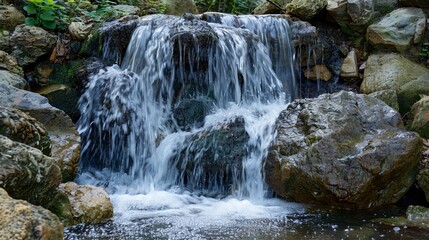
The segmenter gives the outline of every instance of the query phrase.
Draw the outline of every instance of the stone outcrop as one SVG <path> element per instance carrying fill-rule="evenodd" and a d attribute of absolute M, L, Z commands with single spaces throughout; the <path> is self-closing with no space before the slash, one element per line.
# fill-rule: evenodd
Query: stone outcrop
<path fill-rule="evenodd" d="M 24 144 L 10 140 L 9 138 L 0 135 L 0 187 L 5 189 L 13 198 L 22 199 L 28 201 L 33 204 L 42 205 L 42 206 L 47 205 L 54 191 L 60 183 L 62 178 L 60 170 L 53 159 L 44 155 L 41 151 Z"/>
<path fill-rule="evenodd" d="M 78 185 L 72 182 L 68 182 L 60 185 L 58 190 L 63 193 L 67 196 L 71 207 L 71 217 L 73 218 L 68 221 L 72 224 L 85 223 L 98 223 L 109 218 L 113 217 L 113 207 L 110 201 L 109 195 L 101 188 L 93 186 L 83 185 Z"/>
<path fill-rule="evenodd" d="M 59 220 L 57 216 L 42 207 L 33 205 L 23 200 L 16 200 L 8 196 L 7 192 L 4 189 L 0 188 L 0 239 L 21 240 L 37 239 L 44 240 L 63 240 L 63 225 Z"/>
<path fill-rule="evenodd" d="M 374 54 L 369 56 L 366 64 L 366 68 L 364 74 L 364 79 L 359 90 L 363 93 L 371 93 L 376 91 L 393 89 L 396 90 L 403 85 L 417 79 L 425 74 L 429 73 L 429 69 L 407 59 L 399 54 L 391 53 L 387 54 Z M 399 97 L 399 103 L 401 100 Z"/>
<path fill-rule="evenodd" d="M 395 49 L 400 52 L 404 52 L 410 48 L 414 44 L 418 44 L 423 40 L 426 24 L 426 17 L 423 11 L 418 8 L 401 8 L 395 10 L 384 17 L 378 22 L 369 26 L 367 30 L 367 39 L 370 44 L 381 49 Z"/>
<path fill-rule="evenodd" d="M 379 206 L 396 202 L 404 195 L 415 180 L 418 166 L 421 158 L 422 142 L 421 138 L 415 133 L 404 130 L 400 114 L 381 101 L 366 95 L 362 95 L 349 92 L 338 92 L 340 93 L 322 95 L 315 99 L 307 99 L 295 100 L 280 115 L 276 123 L 277 135 L 269 152 L 265 167 L 266 182 L 278 195 L 301 202 L 322 204 L 333 206 L 359 208 L 366 208 Z"/>
<path fill-rule="evenodd" d="M 51 154 L 61 169 L 63 176 L 63 181 L 68 181 L 73 180 L 77 173 L 78 163 L 80 156 L 80 138 L 74 125 L 70 118 L 62 111 L 51 106 L 46 98 L 41 96 L 38 94 L 14 88 L 4 84 L 0 84 L 0 105 L 15 108 L 25 112 L 45 126 L 51 140 Z"/>
<path fill-rule="evenodd" d="M 14 31 L 10 40 L 13 49 L 11 54 L 17 59 L 19 66 L 24 66 L 33 63 L 40 57 L 46 54 L 50 54 L 55 47 L 57 40 L 57 36 L 51 34 L 43 29 L 39 27 L 23 25 L 18 25 Z"/>

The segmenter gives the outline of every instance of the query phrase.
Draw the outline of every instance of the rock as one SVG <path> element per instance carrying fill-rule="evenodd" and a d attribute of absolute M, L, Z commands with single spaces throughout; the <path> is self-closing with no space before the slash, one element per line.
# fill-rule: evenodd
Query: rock
<path fill-rule="evenodd" d="M 127 5 L 119 4 L 120 5 L 115 5 L 114 4 L 113 9 L 120 12 L 124 14 L 122 15 L 138 15 L 139 11 L 140 13 L 140 8 L 136 6 Z"/>
<path fill-rule="evenodd" d="M 83 41 L 87 38 L 91 31 L 93 26 L 93 23 L 90 23 L 86 24 L 82 22 L 72 22 L 68 27 L 69 32 L 73 39 L 80 40 L 78 41 Z"/>
<path fill-rule="evenodd" d="M 341 25 L 346 24 L 351 22 L 351 18 L 348 13 L 347 10 L 348 1 L 346 0 L 328 0 L 327 4 L 326 9 L 331 16 L 335 19 L 335 21 Z"/>
<path fill-rule="evenodd" d="M 61 169 L 63 176 L 63 181 L 68 181 L 73 179 L 77 175 L 78 162 L 80 158 L 80 138 L 74 125 L 70 118 L 62 111 L 51 106 L 46 98 L 41 96 L 38 94 L 14 88 L 0 83 L 0 105 L 6 106 L 18 109 L 27 113 L 44 125 L 49 134 L 51 141 L 51 154 Z"/>
<path fill-rule="evenodd" d="M 347 3 L 347 12 L 349 16 L 350 16 L 353 23 L 359 25 L 366 25 L 372 18 L 374 10 L 374 1 L 372 0 L 348 0 Z"/>
<path fill-rule="evenodd" d="M 429 96 L 426 96 L 420 100 L 413 105 L 410 111 L 410 113 L 408 121 L 408 128 L 412 131 L 419 133 L 421 137 L 425 138 L 429 138 Z"/>
<path fill-rule="evenodd" d="M 15 27 L 25 22 L 25 17 L 23 13 L 22 13 L 14 7 L 5 5 L 0 5 L 0 24 L 1 28 L 7 30 L 11 30 L 13 31 Z"/>
<path fill-rule="evenodd" d="M 180 101 L 174 109 L 173 115 L 177 123 L 181 128 L 182 130 L 187 131 L 191 130 L 194 127 L 202 127 L 204 124 L 204 119 L 210 112 L 213 108 L 214 102 L 208 98 L 206 99 L 185 99 Z"/>
<path fill-rule="evenodd" d="M 379 100 L 368 96 L 349 92 L 338 92 L 340 93 L 322 95 L 315 99 L 307 99 L 295 100 L 280 115 L 276 123 L 277 135 L 269 151 L 265 167 L 266 182 L 271 189 L 280 196 L 293 199 L 300 202 L 325 204 L 332 206 L 358 208 L 367 208 L 379 206 L 396 202 L 404 195 L 415 180 L 418 165 L 421 158 L 422 140 L 416 133 L 404 131 L 400 114 Z"/>
<path fill-rule="evenodd" d="M 380 91 L 374 92 L 368 95 L 371 97 L 373 97 L 380 100 L 384 102 L 391 107 L 397 111 L 399 111 L 398 98 L 397 94 L 395 90 L 384 90 Z"/>
<path fill-rule="evenodd" d="M 429 202 L 429 163 L 427 160 L 423 159 L 420 164 L 419 171 L 417 177 L 417 184 L 423 192 L 424 192 L 426 201 Z"/>
<path fill-rule="evenodd" d="M 424 208 L 426 207 L 420 206 L 411 205 L 407 207 L 406 216 L 383 218 L 372 220 L 372 222 L 385 224 L 386 225 L 400 227 L 409 228 L 407 227 L 417 228 L 421 228 L 425 230 L 429 229 L 429 208 Z"/>
<path fill-rule="evenodd" d="M 172 15 L 180 16 L 184 14 L 185 13 L 198 13 L 197 8 L 194 1 L 192 0 L 161 0 L 161 1 L 165 6 L 166 7 L 165 14 Z"/>
<path fill-rule="evenodd" d="M 333 76 L 329 69 L 325 66 L 327 65 L 316 65 L 313 67 L 308 71 L 304 70 L 304 76 L 309 79 L 314 81 L 319 80 L 327 81 L 331 80 Z"/>
<path fill-rule="evenodd" d="M 41 207 L 33 205 L 23 200 L 16 200 L 8 196 L 7 192 L 4 189 L 0 188 L 0 239 L 26 240 L 29 239 L 52 240 L 63 240 L 63 226 L 56 215 Z"/>
<path fill-rule="evenodd" d="M 21 67 L 19 67 L 16 59 L 8 54 L 8 53 L 1 50 L 0 51 L 0 69 L 4 69 L 9 71 L 12 73 L 17 74 L 22 77 L 23 75 L 23 71 Z M 0 75 L 1 77 L 1 73 Z"/>
<path fill-rule="evenodd" d="M 294 15 L 304 20 L 307 20 L 312 18 L 313 17 L 323 9 L 327 6 L 327 0 L 292 0 L 291 2 L 285 5 L 286 12 L 289 14 Z"/>
<path fill-rule="evenodd" d="M 282 10 L 267 1 L 262 1 L 252 12 L 253 14 L 258 15 L 267 14 L 271 14 L 280 13 L 281 11 Z M 282 7 L 291 2 L 293 0 L 277 0 L 279 1 L 274 1 L 281 7 Z"/>
<path fill-rule="evenodd" d="M 26 80 L 18 74 L 12 73 L 6 70 L 0 70 L 0 83 L 12 86 L 13 87 L 19 88 L 22 89 L 26 89 L 28 88 L 28 84 Z"/>
<path fill-rule="evenodd" d="M 359 72 L 357 58 L 355 50 L 353 50 L 348 53 L 346 58 L 344 60 L 341 67 L 341 71 L 340 76 L 344 78 L 358 78 L 359 76 Z"/>
<path fill-rule="evenodd" d="M 369 94 L 376 91 L 392 89 L 396 90 L 403 85 L 409 82 L 417 79 L 423 75 L 429 73 L 429 69 L 426 68 L 418 64 L 413 62 L 398 54 L 392 53 L 387 54 L 376 54 L 370 55 L 366 63 L 366 68 L 364 74 L 364 79 L 360 88 L 360 92 Z M 399 97 L 399 103 L 401 100 Z"/>
<path fill-rule="evenodd" d="M 12 44 L 13 49 L 12 54 L 17 60 L 20 66 L 24 66 L 33 63 L 40 57 L 46 54 L 50 54 L 55 47 L 56 46 L 57 36 L 53 35 L 41 28 L 33 26 L 19 25 L 14 31 L 10 40 Z"/>
<path fill-rule="evenodd" d="M 45 128 L 38 121 L 24 113 L 16 109 L 12 109 L 0 106 L 0 135 L 6 136 L 10 139 L 30 146 L 38 149 L 43 152 L 44 155 L 50 156 L 51 152 L 51 141 Z"/>
<path fill-rule="evenodd" d="M 423 8 L 429 8 L 429 2 L 425 0 L 399 0 L 399 3 L 404 6 L 416 7 Z"/>
<path fill-rule="evenodd" d="M 404 52 L 409 49 L 410 46 L 421 42 L 424 35 L 426 24 L 426 17 L 423 11 L 418 8 L 401 8 L 395 10 L 384 17 L 377 23 L 373 24 L 368 27 L 366 37 L 370 44 L 383 49 L 388 48 L 395 49 L 400 52 Z"/>
<path fill-rule="evenodd" d="M 72 182 L 67 182 L 69 183 L 64 183 L 59 186 L 58 190 L 64 193 L 68 198 L 70 202 L 72 211 L 71 211 L 73 219 L 73 224 L 84 223 L 98 223 L 104 220 L 111 218 L 113 215 L 113 207 L 108 194 L 101 188 L 93 186 L 85 185 L 78 185 Z"/>
<path fill-rule="evenodd" d="M 414 80 L 407 83 L 406 83 L 398 88 L 397 91 L 399 102 L 400 114 L 404 115 L 409 112 L 411 108 L 415 103 L 421 99 L 421 95 L 429 95 L 429 74 L 425 74 Z"/>
<path fill-rule="evenodd" d="M 10 36 L 11 38 L 11 33 L 9 31 L 0 29 L 0 49 L 1 51 L 10 52 L 11 47 Z"/>
<path fill-rule="evenodd" d="M 60 170 L 52 158 L 46 156 L 39 150 L 18 142 L 15 142 L 6 137 L 0 135 L 0 187 L 5 189 L 13 198 L 23 199 L 31 203 L 44 206 L 50 201 L 51 195 L 60 183 L 62 178 Z"/>

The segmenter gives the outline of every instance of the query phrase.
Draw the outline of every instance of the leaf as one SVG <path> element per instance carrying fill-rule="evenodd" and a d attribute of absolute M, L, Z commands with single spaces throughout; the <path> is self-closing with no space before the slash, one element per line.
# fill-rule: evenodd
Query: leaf
<path fill-rule="evenodd" d="M 27 17 L 26 19 L 25 17 L 25 21 L 26 25 L 31 26 L 35 26 L 39 25 L 39 21 L 36 19 L 31 17 Z"/>
<path fill-rule="evenodd" d="M 39 15 L 39 18 L 45 21 L 54 21 L 55 19 L 55 18 L 52 11 L 47 11 Z"/>
<path fill-rule="evenodd" d="M 57 25 L 55 21 L 42 21 L 43 26 L 49 29 L 55 29 Z"/>
<path fill-rule="evenodd" d="M 35 7 L 31 5 L 28 5 L 23 8 L 27 13 L 31 15 L 32 14 L 37 14 L 37 11 Z"/>

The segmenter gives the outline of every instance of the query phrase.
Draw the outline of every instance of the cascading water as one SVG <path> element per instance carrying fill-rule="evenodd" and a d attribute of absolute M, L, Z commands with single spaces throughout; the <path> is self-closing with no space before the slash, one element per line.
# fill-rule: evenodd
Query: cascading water
<path fill-rule="evenodd" d="M 144 218 L 147 214 L 169 209 L 181 209 L 179 214 L 212 211 L 220 203 L 207 205 L 208 197 L 222 198 L 228 201 L 251 201 L 259 204 L 265 199 L 267 190 L 263 178 L 263 163 L 274 134 L 273 125 L 279 113 L 296 94 L 294 79 L 293 49 L 290 45 L 287 20 L 279 18 L 259 18 L 252 17 L 236 19 L 241 28 L 236 27 L 231 16 L 224 16 L 222 21 L 215 23 L 199 20 L 195 16 L 179 17 L 156 15 L 143 18 L 134 32 L 120 66 L 113 65 L 92 76 L 79 104 L 82 115 L 78 125 L 83 145 L 82 149 L 79 182 L 104 186 L 110 192 L 117 213 L 126 212 L 129 217 Z M 254 213 L 259 216 L 260 209 Z"/>

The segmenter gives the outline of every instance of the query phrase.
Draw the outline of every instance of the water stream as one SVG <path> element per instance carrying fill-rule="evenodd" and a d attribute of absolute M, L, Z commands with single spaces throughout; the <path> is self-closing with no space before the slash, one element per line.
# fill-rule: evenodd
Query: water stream
<path fill-rule="evenodd" d="M 307 213 L 304 205 L 288 202 L 274 198 L 264 182 L 263 163 L 275 134 L 273 126 L 278 115 L 297 94 L 294 58 L 294 49 L 291 45 L 289 24 L 286 19 L 222 16 L 218 19 L 202 21 L 194 17 L 186 18 L 157 15 L 143 18 L 134 33 L 124 57 L 117 62 L 121 64 L 110 66 L 92 76 L 79 103 L 82 116 L 78 123 L 78 129 L 82 139 L 82 150 L 79 176 L 76 181 L 82 184 L 90 184 L 104 187 L 110 195 L 114 208 L 114 218 L 102 224 L 76 226 L 66 229 L 66 239 L 226 239 L 268 238 L 315 236 L 319 239 L 332 236 L 347 237 L 346 226 L 328 221 L 319 221 L 317 229 L 321 234 L 312 234 L 312 220 L 322 218 L 324 213 Z M 371 226 L 365 226 L 364 230 L 373 231 Z M 334 235 L 337 229 L 341 229 L 341 234 Z"/>

